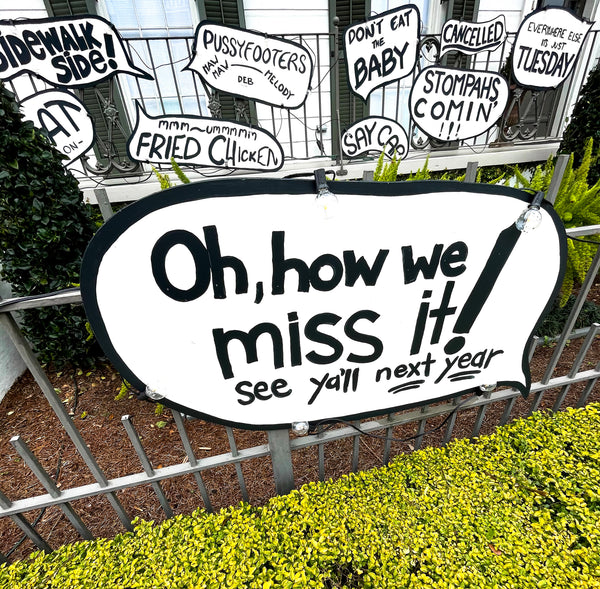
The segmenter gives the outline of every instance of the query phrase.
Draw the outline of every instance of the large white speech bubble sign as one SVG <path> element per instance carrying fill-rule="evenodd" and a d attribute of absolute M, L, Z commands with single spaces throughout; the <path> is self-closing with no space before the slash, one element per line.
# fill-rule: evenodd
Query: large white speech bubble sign
<path fill-rule="evenodd" d="M 417 6 L 409 4 L 380 14 L 365 21 L 347 27 L 344 35 L 345 55 L 350 89 L 365 101 L 373 90 L 381 86 L 408 76 L 414 69 L 418 52 L 420 29 L 420 14 Z"/>
<path fill-rule="evenodd" d="M 446 53 L 453 50 L 461 52 L 468 55 L 472 55 L 484 51 L 491 51 L 501 45 L 506 40 L 506 24 L 504 15 L 501 15 L 492 20 L 480 23 L 474 23 L 452 19 L 446 22 L 442 28 L 441 37 L 440 57 Z"/>
<path fill-rule="evenodd" d="M 399 123 L 391 119 L 373 116 L 358 121 L 345 131 L 342 137 L 342 151 L 347 157 L 352 158 L 372 152 L 380 153 L 385 149 L 386 155 L 391 158 L 396 155 L 397 159 L 403 159 L 408 152 L 409 144 L 406 132 Z"/>
<path fill-rule="evenodd" d="M 36 127 L 44 129 L 50 139 L 61 153 L 67 158 L 65 162 L 67 166 L 74 162 L 92 147 L 94 140 L 94 128 L 93 121 L 84 104 L 70 92 L 61 90 L 46 90 L 21 101 L 21 109 L 25 118 L 33 122 Z"/>
<path fill-rule="evenodd" d="M 55 86 L 80 88 L 96 84 L 119 73 L 125 73 L 146 79 L 153 79 L 151 75 L 134 66 L 130 59 L 117 30 L 110 22 L 100 17 L 90 15 L 14 21 L 0 21 L 0 79 L 8 80 L 23 73 L 31 73 Z"/>
<path fill-rule="evenodd" d="M 248 98 L 278 107 L 290 109 L 297 108 L 303 104 L 310 88 L 313 66 L 312 56 L 304 46 L 294 42 L 259 33 L 206 21 L 202 21 L 196 29 L 192 61 L 184 68 L 197 72 L 204 81 L 214 88 L 234 95 Z"/>
<path fill-rule="evenodd" d="M 135 128 L 127 143 L 127 149 L 130 160 L 168 165 L 173 157 L 179 164 L 221 168 L 268 171 L 277 171 L 282 167 L 284 159 L 283 149 L 274 136 L 262 129 L 235 122 L 188 115 L 165 115 L 158 117 L 151 117 L 137 104 L 137 116 Z"/>
<path fill-rule="evenodd" d="M 419 128 L 430 136 L 443 141 L 453 141 L 475 137 L 491 128 L 503 113 L 508 100 L 509 91 L 507 81 L 500 75 L 492 72 L 480 71 L 471 71 L 433 66 L 422 70 L 414 81 L 409 100 L 411 115 Z"/>
<path fill-rule="evenodd" d="M 97 232 L 83 258 L 81 281 L 83 302 L 94 333 L 107 355 L 131 385 L 165 398 L 160 402 L 212 420 L 248 428 L 278 428 L 296 422 L 375 415 L 464 393 L 488 384 L 512 385 L 526 395 L 531 383 L 526 353 L 533 333 L 558 292 L 562 280 L 566 252 L 564 227 L 550 205 L 543 203 L 539 228 L 524 234 L 514 224 L 530 202 L 532 195 L 506 187 L 445 182 L 380 183 L 330 182 L 328 188 L 338 195 L 338 215 L 327 219 L 316 203 L 314 180 L 244 179 L 188 184 L 154 194 L 123 209 Z"/>
<path fill-rule="evenodd" d="M 512 66 L 514 78 L 519 85 L 535 89 L 557 88 L 572 71 L 592 23 L 582 20 L 569 11 L 561 8 L 545 8 L 533 12 L 523 20 L 516 37 L 513 52 Z"/>

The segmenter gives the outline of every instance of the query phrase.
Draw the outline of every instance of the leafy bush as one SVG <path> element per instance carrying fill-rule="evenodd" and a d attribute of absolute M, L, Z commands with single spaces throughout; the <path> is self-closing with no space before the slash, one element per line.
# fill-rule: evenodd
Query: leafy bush
<path fill-rule="evenodd" d="M 537 331 L 536 335 L 540 337 L 552 337 L 561 334 L 576 300 L 575 296 L 571 294 L 563 306 L 557 305 L 547 314 Z M 600 323 L 600 307 L 592 301 L 585 301 L 574 325 L 574 329 L 578 329 L 588 327 L 595 323 Z"/>
<path fill-rule="evenodd" d="M 82 196 L 75 177 L 63 167 L 62 156 L 51 144 L 47 137 L 30 122 L 23 119 L 13 95 L 0 84 L 0 259 L 2 278 L 12 284 L 12 291 L 19 295 L 35 295 L 71 287 L 78 282 L 82 255 L 96 228 L 89 209 L 82 203 Z M 89 342 L 84 311 L 81 306 L 61 306 L 30 310 L 23 313 L 23 331 L 43 362 L 53 361 L 58 365 L 69 363 L 86 366 L 94 360 L 93 339 Z"/>
<path fill-rule="evenodd" d="M 574 153 L 570 157 L 554 205 L 555 211 L 563 222 L 566 228 L 570 228 L 600 224 L 600 181 L 590 187 L 588 181 L 590 167 L 595 158 L 593 154 L 593 141 L 590 137 L 585 144 L 583 158 L 579 167 L 574 167 Z M 600 242 L 600 236 L 586 236 L 586 242 L 568 240 L 568 256 L 565 277 L 563 282 L 559 304 L 563 306 L 571 294 L 575 283 L 582 283 L 591 264 Z M 514 172 L 517 178 L 517 187 L 524 187 L 533 190 L 547 192 L 554 170 L 553 161 L 549 158 L 545 165 L 537 167 L 531 179 L 527 180 L 515 165 Z"/>
<path fill-rule="evenodd" d="M 311 483 L 288 495 L 274 498 L 263 508 L 243 504 L 212 515 L 199 511 L 191 516 L 177 516 L 156 527 L 152 522 L 136 521 L 136 530 L 111 539 L 67 545 L 48 555 L 37 553 L 27 560 L 0 568 L 0 587 L 24 588 L 181 588 L 186 587 L 327 588 L 501 588 L 597 588 L 600 576 L 600 405 L 590 405 L 584 409 L 552 414 L 536 413 L 477 440 L 459 440 L 442 449 L 431 448 L 396 458 L 389 467 L 348 475 L 334 482 Z"/>
<path fill-rule="evenodd" d="M 590 73 L 587 80 L 580 93 L 578 101 L 574 108 L 571 120 L 564 132 L 562 141 L 558 152 L 575 154 L 575 165 L 579 165 L 585 155 L 583 147 L 587 139 L 591 137 L 598 146 L 600 146 L 600 62 Z M 589 181 L 592 185 L 600 179 L 600 159 L 596 158 L 590 169 Z"/>

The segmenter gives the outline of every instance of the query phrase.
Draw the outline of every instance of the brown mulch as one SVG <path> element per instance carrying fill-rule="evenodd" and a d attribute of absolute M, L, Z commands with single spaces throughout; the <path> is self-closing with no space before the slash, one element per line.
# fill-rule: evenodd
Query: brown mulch
<path fill-rule="evenodd" d="M 109 479 L 143 471 L 120 420 L 122 415 L 130 415 L 152 465 L 156 468 L 185 462 L 187 458 L 171 413 L 166 409 L 162 415 L 155 415 L 155 404 L 139 401 L 132 397 L 115 401 L 122 380 L 109 365 L 103 365 L 90 372 L 69 372 L 48 374 L 51 381 L 104 472 Z M 47 493 L 9 442 L 17 434 L 27 443 L 43 467 L 57 482 L 59 488 L 64 489 L 95 482 L 31 375 L 27 371 L 13 386 L 0 405 L 0 490 L 12 501 Z M 111 537 L 124 530 L 106 498 L 94 497 L 73 502 L 73 506 L 95 537 Z M 235 467 L 229 466 L 203 471 L 202 475 L 214 510 L 243 501 Z M 36 522 L 36 528 L 53 549 L 80 538 L 59 507 L 25 513 L 27 521 Z M 202 458 L 231 452 L 225 428 L 199 420 L 186 420 L 186 429 L 196 456 Z M 270 458 L 243 462 L 242 467 L 250 503 L 257 505 L 264 504 L 275 492 Z M 149 484 L 118 492 L 117 496 L 130 516 L 161 522 L 165 517 L 154 490 Z M 165 480 L 161 485 L 175 514 L 187 514 L 204 505 L 198 486 L 192 475 Z M 0 553 L 9 556 L 9 561 L 26 557 L 35 547 L 8 517 L 0 520 Z M 336 478 L 352 470 L 352 439 L 329 443 L 325 447 L 325 478 Z M 307 482 L 319 479 L 317 447 L 293 452 L 294 472 L 298 487 Z M 362 436 L 360 440 L 359 470 L 382 465 L 383 441 Z M 470 436 L 478 411 L 473 409 L 458 413 L 453 438 Z M 532 380 L 536 383 L 541 377 L 554 349 L 552 345 L 539 347 L 532 362 Z M 264 432 L 234 430 L 237 447 L 241 449 L 268 443 Z M 583 340 L 575 340 L 568 345 L 561 358 L 554 376 L 567 375 Z M 496 403 L 488 407 L 480 434 L 493 433 L 504 410 L 504 403 Z M 600 341 L 596 340 L 580 369 L 589 370 L 600 361 Z M 532 397 L 526 400 L 518 398 L 511 414 L 511 419 L 529 414 Z M 425 435 L 422 446 L 438 446 L 442 443 L 445 427 Z M 390 456 L 413 451 L 415 440 L 407 442 L 393 442 Z M 575 405 L 585 385 L 573 385 L 562 407 Z M 416 434 L 418 424 L 395 427 L 393 434 L 397 439 Z M 551 408 L 559 390 L 545 392 L 540 408 Z M 596 385 L 588 402 L 600 402 L 600 386 Z M 427 421 L 426 432 L 430 431 L 443 421 L 442 417 Z M 590 298 L 600 303 L 600 284 L 596 286 Z"/>

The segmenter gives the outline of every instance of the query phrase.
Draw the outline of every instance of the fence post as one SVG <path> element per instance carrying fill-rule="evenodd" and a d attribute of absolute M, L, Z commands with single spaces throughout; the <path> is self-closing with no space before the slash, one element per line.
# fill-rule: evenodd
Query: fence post
<path fill-rule="evenodd" d="M 553 205 L 557 196 L 570 156 L 565 154 L 563 154 L 558 156 L 555 167 L 547 193 L 546 200 Z"/>
<path fill-rule="evenodd" d="M 94 194 L 95 194 L 100 211 L 105 222 L 114 215 L 107 193 L 105 188 L 94 189 Z"/>
<path fill-rule="evenodd" d="M 293 469 L 291 458 L 291 451 L 289 433 L 287 429 L 280 429 L 278 430 L 272 430 L 268 431 L 268 440 L 272 461 L 276 492 L 279 495 L 287 494 L 295 487 Z"/>
<path fill-rule="evenodd" d="M 464 181 L 468 183 L 472 183 L 476 182 L 477 174 L 478 162 L 468 162 L 466 168 L 465 179 Z"/>

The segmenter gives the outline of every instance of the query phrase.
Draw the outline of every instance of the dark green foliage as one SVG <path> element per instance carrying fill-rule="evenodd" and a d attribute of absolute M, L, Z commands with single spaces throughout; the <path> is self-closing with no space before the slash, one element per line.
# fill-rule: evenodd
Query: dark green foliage
<path fill-rule="evenodd" d="M 543 322 L 535 334 L 540 337 L 551 337 L 559 335 L 562 331 L 565 325 L 576 299 L 575 295 L 571 295 L 562 307 L 557 303 L 545 318 Z M 600 323 L 600 307 L 590 300 L 584 303 L 574 327 L 576 329 L 587 327 L 595 323 Z"/>
<path fill-rule="evenodd" d="M 89 210 L 82 202 L 82 196 L 75 177 L 63 167 L 61 155 L 50 143 L 45 135 L 22 117 L 13 95 L 0 84 L 0 260 L 2 278 L 11 284 L 15 293 L 23 296 L 41 294 L 71 287 L 78 283 L 82 255 L 96 228 Z M 31 310 L 23 313 L 23 331 L 44 363 L 52 361 L 57 365 L 68 363 L 84 366 L 91 363 L 90 349 L 94 344 L 93 340 L 87 342 L 86 319 L 81 306 L 62 306 Z"/>
<path fill-rule="evenodd" d="M 586 83 L 582 89 L 571 119 L 564 133 L 562 142 L 559 148 L 559 153 L 575 153 L 575 165 L 579 165 L 584 155 L 584 146 L 588 138 L 592 138 L 596 146 L 600 146 L 600 62 L 590 73 Z M 596 157 L 590 169 L 588 181 L 591 186 L 600 179 L 600 159 Z"/>

